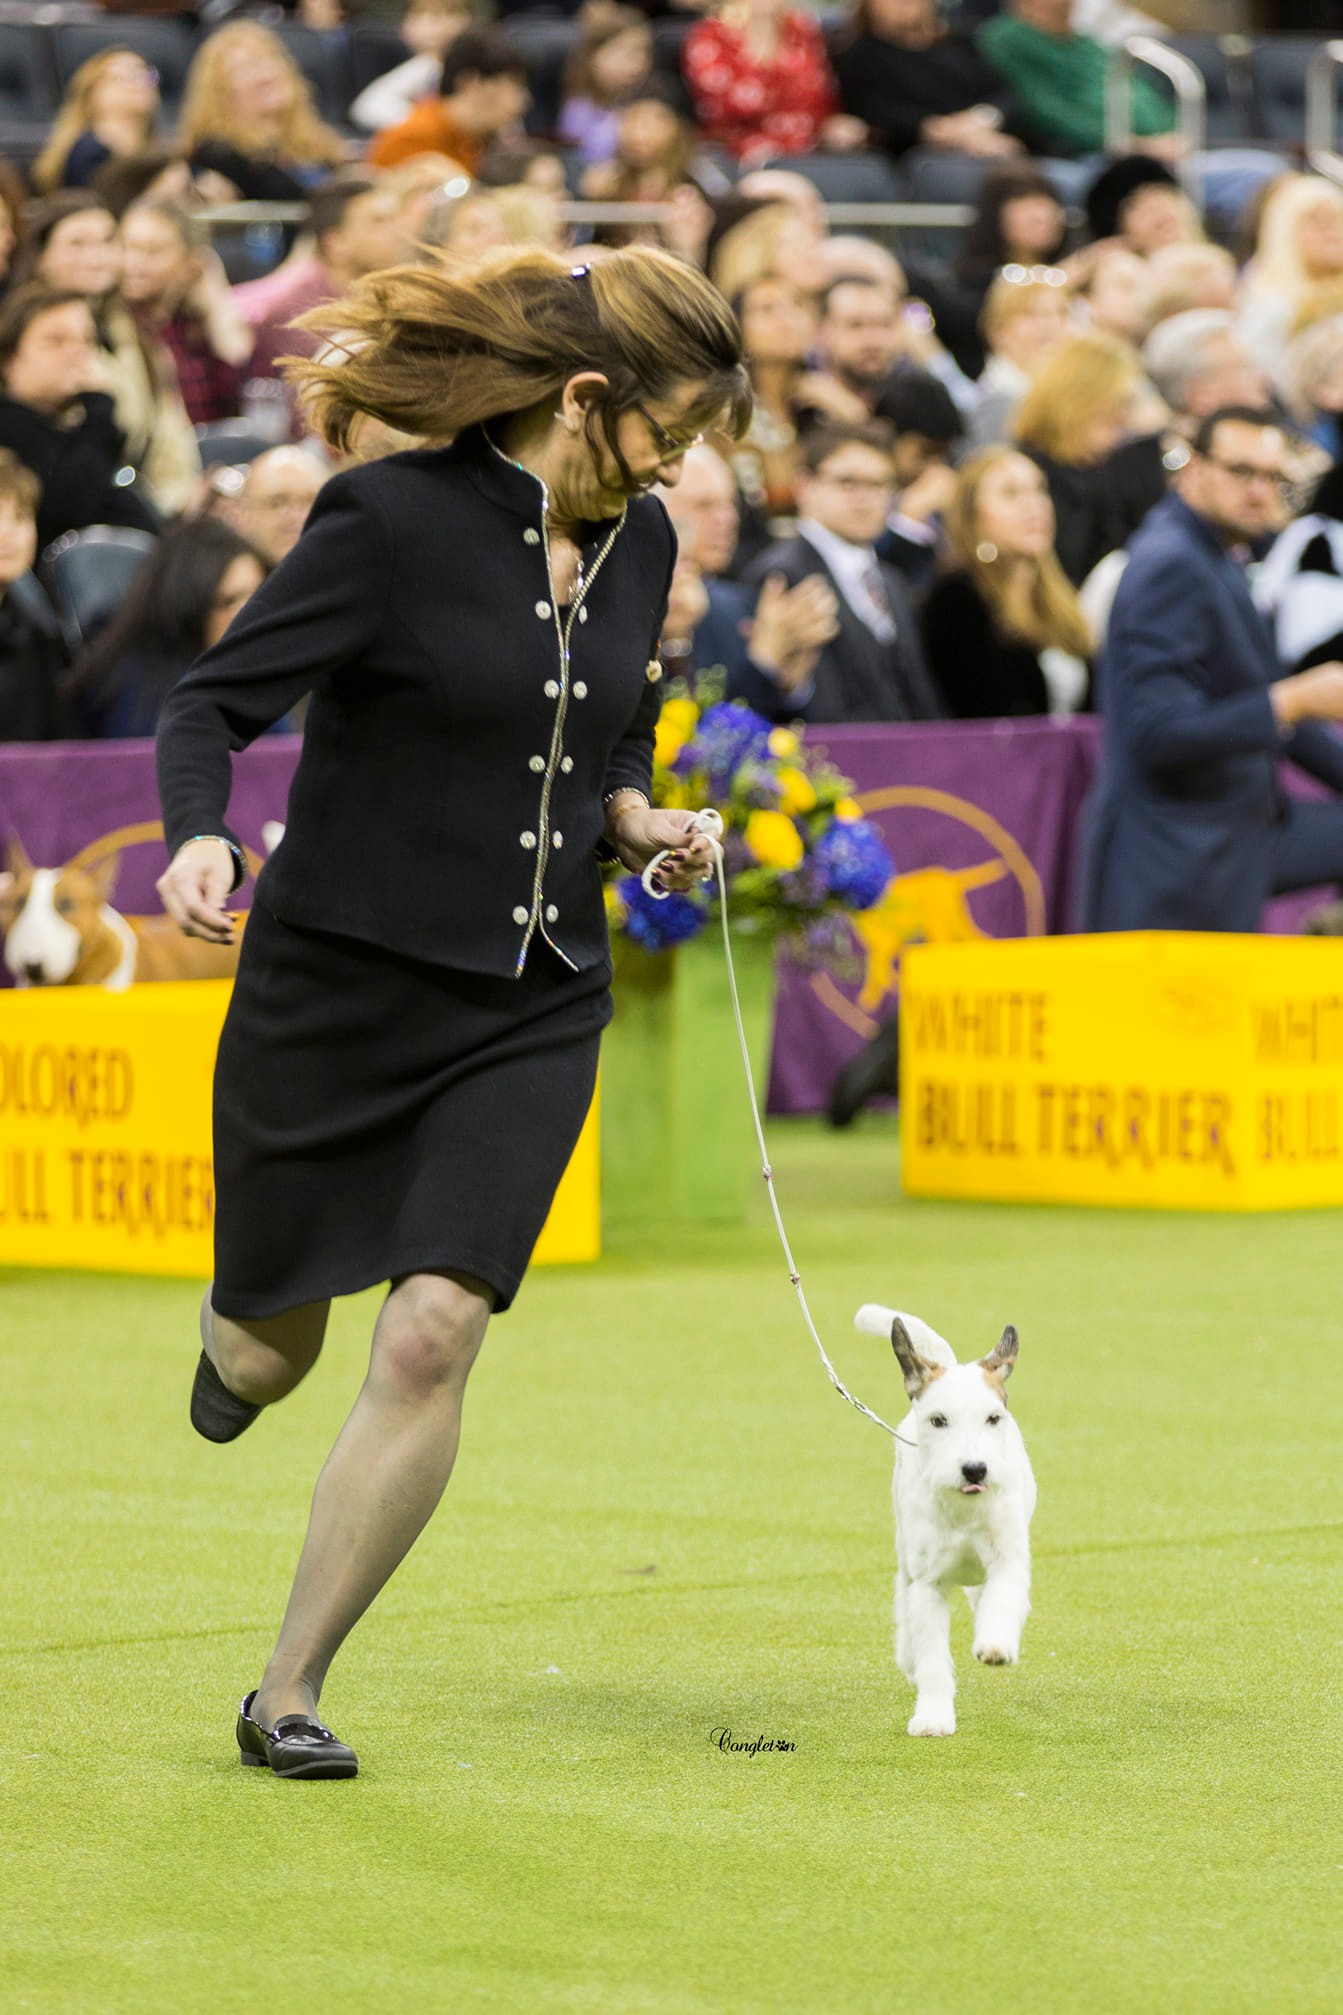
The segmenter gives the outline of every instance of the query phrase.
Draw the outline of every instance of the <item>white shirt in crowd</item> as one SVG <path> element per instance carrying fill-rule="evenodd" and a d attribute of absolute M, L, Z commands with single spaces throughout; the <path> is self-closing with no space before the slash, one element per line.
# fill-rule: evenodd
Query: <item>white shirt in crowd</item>
<path fill-rule="evenodd" d="M 352 123 L 367 131 L 378 132 L 403 121 L 421 100 L 437 94 L 443 67 L 441 55 L 424 54 L 414 56 L 372 81 L 354 100 L 349 115 Z"/>
<path fill-rule="evenodd" d="M 879 563 L 872 545 L 856 545 L 834 533 L 811 518 L 799 517 L 796 528 L 797 535 L 807 540 L 822 558 L 846 603 L 881 642 L 892 642 L 897 634 L 897 628 L 882 586 Z"/>

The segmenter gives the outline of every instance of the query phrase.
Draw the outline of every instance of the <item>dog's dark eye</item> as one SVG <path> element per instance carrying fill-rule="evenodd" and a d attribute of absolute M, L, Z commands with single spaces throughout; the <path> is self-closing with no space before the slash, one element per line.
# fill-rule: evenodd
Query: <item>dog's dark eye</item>
<path fill-rule="evenodd" d="M 68 898 L 59 898 L 56 903 L 56 907 L 58 914 L 65 916 L 73 913 L 74 907 L 73 901 Z"/>
<path fill-rule="evenodd" d="M 934 1414 L 929 1416 L 929 1425 L 935 1428 L 946 1428 L 948 1424 L 947 1416 L 940 1414 Z"/>
<path fill-rule="evenodd" d="M 1000 1424 L 1002 1417 L 1000 1413 L 994 1412 L 987 1416 L 987 1424 L 994 1425 Z"/>

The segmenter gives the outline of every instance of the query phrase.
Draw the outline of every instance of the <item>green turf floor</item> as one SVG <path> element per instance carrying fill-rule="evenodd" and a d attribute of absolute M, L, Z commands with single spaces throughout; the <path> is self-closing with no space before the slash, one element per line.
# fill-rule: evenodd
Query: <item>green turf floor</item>
<path fill-rule="evenodd" d="M 900 1198 L 889 1125 L 834 1138 L 797 1122 L 773 1129 L 779 1184 L 814 1309 L 846 1375 L 880 1411 L 901 1405 L 885 1348 L 850 1331 L 853 1306 L 873 1297 L 925 1314 L 964 1351 L 989 1348 L 1008 1319 L 1023 1335 L 1013 1395 L 1039 1477 L 1035 1608 L 1017 1670 L 978 1669 L 957 1617 L 961 1734 L 940 1743 L 905 1736 L 910 1698 L 891 1661 L 889 1443 L 831 1393 L 801 1326 L 764 1216 L 746 1233 L 624 1243 L 595 1268 L 538 1271 L 492 1334 L 470 1385 L 459 1467 L 437 1521 L 335 1668 L 323 1708 L 364 1758 L 356 1783 L 292 1785 L 237 1767 L 232 1710 L 260 1671 L 304 1524 L 309 1483 L 357 1386 L 376 1296 L 340 1305 L 324 1360 L 302 1391 L 230 1449 L 208 1448 L 185 1425 L 197 1292 L 190 1284 L 73 1275 L 0 1274 L 3 1744 L 0 1748 L 0 2009 L 133 2014 L 564 2009 L 594 2015 L 849 2011 L 963 2015 L 1267 2010 L 1293 2015 L 1343 2008 L 1339 1459 L 1343 1348 L 1337 1212 L 1244 1219 L 914 1204 Z M 751 1757 L 711 1745 L 719 1726 L 796 1745 Z"/>

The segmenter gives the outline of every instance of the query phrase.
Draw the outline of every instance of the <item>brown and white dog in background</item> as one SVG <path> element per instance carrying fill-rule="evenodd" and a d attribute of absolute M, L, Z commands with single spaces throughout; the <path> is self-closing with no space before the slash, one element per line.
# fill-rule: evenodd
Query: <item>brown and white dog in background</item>
<path fill-rule="evenodd" d="M 4 961 L 17 986 L 96 985 L 115 992 L 140 983 L 227 978 L 237 972 L 238 938 L 227 948 L 185 936 L 167 915 L 124 916 L 110 905 L 120 862 L 115 855 L 92 867 L 34 868 L 19 840 L 11 836 L 6 853 L 7 872 L 0 873 L 0 929 L 4 934 Z"/>

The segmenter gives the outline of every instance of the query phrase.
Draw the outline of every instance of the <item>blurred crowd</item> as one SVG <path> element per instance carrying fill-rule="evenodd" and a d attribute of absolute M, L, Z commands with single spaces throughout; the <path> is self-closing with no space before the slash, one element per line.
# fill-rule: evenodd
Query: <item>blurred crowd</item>
<path fill-rule="evenodd" d="M 703 440 L 668 474 L 664 497 L 681 541 L 663 645 L 668 670 L 709 675 L 779 721 L 892 721 L 1070 714 L 1086 709 L 1127 544 L 1188 459 L 1202 419 L 1225 406 L 1276 410 L 1289 437 L 1288 471 L 1253 549 L 1287 669 L 1337 651 L 1343 617 L 1343 187 L 1302 167 L 1301 145 L 1236 144 L 1190 158 L 1161 91 L 1135 83 L 1127 151 L 1106 155 L 1106 43 L 1163 24 L 1111 0 L 1014 0 L 945 17 L 933 0 L 857 0 L 849 15 L 821 17 L 774 0 L 669 0 L 644 8 L 589 0 L 571 17 L 479 19 L 462 0 L 413 0 L 382 32 L 382 66 L 334 115 L 295 55 L 295 23 L 316 50 L 340 50 L 359 27 L 337 0 L 303 0 L 297 17 L 210 14 L 170 112 L 133 18 L 105 21 L 106 42 L 77 67 L 40 146 L 0 168 L 0 741 L 152 734 L 165 694 L 293 545 L 332 461 L 307 432 L 282 364 L 324 340 L 292 324 L 372 272 L 403 261 L 473 261 L 501 245 L 657 242 L 707 270 L 741 318 L 757 403 L 744 440 Z M 827 204 L 904 199 L 969 204 L 965 227 L 831 229 Z M 371 425 L 356 445 L 362 459 L 410 444 Z M 230 218 L 238 202 L 282 205 L 279 217 Z"/>

